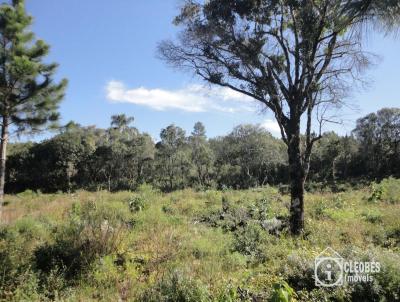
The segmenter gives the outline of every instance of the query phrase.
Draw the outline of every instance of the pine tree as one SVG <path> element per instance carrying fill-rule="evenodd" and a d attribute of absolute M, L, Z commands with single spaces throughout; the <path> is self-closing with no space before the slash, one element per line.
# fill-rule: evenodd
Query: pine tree
<path fill-rule="evenodd" d="M 53 76 L 57 68 L 57 64 L 49 64 L 42 62 L 49 51 L 49 47 L 44 41 L 36 39 L 34 35 L 29 29 L 32 23 L 32 17 L 26 14 L 24 0 L 14 0 L 10 3 L 4 3 L 0 5 L 0 117 L 1 121 L 0 164 L 0 216 L 4 197 L 4 193 L 7 146 L 10 134 L 34 133 L 40 130 L 46 125 L 56 123 L 59 117 L 58 106 L 63 97 L 67 81 L 63 80 L 59 83 L 54 83 Z"/>

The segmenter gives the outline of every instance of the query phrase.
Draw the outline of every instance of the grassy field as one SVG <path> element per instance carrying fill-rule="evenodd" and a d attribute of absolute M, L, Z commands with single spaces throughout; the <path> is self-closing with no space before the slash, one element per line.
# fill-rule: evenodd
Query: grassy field
<path fill-rule="evenodd" d="M 167 194 L 162 193 L 143 185 L 137 192 L 98 193 L 82 192 L 49 195 L 25 192 L 15 196 L 7 196 L 3 217 L 7 224 L 0 227 L 0 300 L 9 301 L 248 301 L 271 301 L 276 293 L 276 288 L 287 283 L 295 290 L 298 301 L 400 301 L 400 205 L 395 198 L 383 198 L 379 189 L 368 188 L 337 193 L 309 193 L 306 197 L 306 231 L 302 237 L 294 239 L 287 234 L 285 224 L 288 214 L 289 197 L 270 187 L 241 191 L 201 191 L 185 190 Z M 380 261 L 382 271 L 374 276 L 374 281 L 330 289 L 318 288 L 314 285 L 314 258 L 329 245 L 345 258 Z"/>

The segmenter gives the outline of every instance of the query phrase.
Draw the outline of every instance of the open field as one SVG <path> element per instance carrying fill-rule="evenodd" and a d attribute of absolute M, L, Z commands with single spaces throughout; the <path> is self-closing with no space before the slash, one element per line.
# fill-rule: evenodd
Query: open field
<path fill-rule="evenodd" d="M 398 92 L 400 0 L 244 0 L 52 1 L 4 0 L 0 2 L 0 302 L 41 301 L 188 302 L 400 302 L 400 113 Z"/>
<path fill-rule="evenodd" d="M 202 191 L 184 190 L 167 194 L 158 192 L 148 186 L 143 186 L 136 192 L 123 192 L 117 193 L 80 191 L 74 194 L 38 194 L 28 191 L 17 195 L 7 196 L 4 217 L 8 223 L 0 229 L 0 299 L 6 301 L 37 301 L 41 300 L 76 301 L 268 301 L 273 294 L 273 285 L 285 281 L 296 291 L 298 301 L 400 301 L 400 204 L 395 201 L 375 200 L 370 188 L 337 193 L 323 192 L 306 194 L 306 230 L 301 238 L 294 238 L 287 234 L 284 224 L 288 214 L 289 196 L 281 195 L 276 188 L 269 187 L 240 191 Z M 382 271 L 374 275 L 374 282 L 327 289 L 315 287 L 313 273 L 314 258 L 329 245 L 347 259 L 380 261 Z"/>

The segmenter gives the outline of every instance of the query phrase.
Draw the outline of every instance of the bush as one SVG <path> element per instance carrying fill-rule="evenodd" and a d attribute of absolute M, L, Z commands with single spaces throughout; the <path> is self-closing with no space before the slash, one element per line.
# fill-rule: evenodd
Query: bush
<path fill-rule="evenodd" d="M 42 273 L 48 273 L 55 267 L 65 269 L 65 275 L 67 279 L 72 280 L 78 278 L 87 271 L 95 259 L 118 251 L 121 243 L 125 237 L 129 226 L 130 213 L 126 206 L 122 203 L 87 202 L 82 205 L 75 204 L 69 214 L 67 223 L 58 227 L 54 231 L 54 243 L 48 243 L 38 248 L 34 253 L 36 266 Z"/>
<path fill-rule="evenodd" d="M 297 292 L 298 291 L 306 289 L 308 291 L 315 289 L 314 270 L 314 258 L 310 255 L 306 255 L 295 253 L 293 253 L 288 256 L 286 264 L 282 268 L 285 278 Z"/>
<path fill-rule="evenodd" d="M 267 234 L 265 230 L 257 222 L 251 222 L 243 228 L 239 230 L 234 233 L 234 250 L 242 254 L 246 255 L 251 256 L 253 261 L 260 263 L 264 262 L 266 258 L 262 245 L 267 242 Z"/>
<path fill-rule="evenodd" d="M 6 227 L 0 227 L 0 300 L 10 295 L 14 295 L 16 290 L 23 285 L 26 287 L 20 289 L 19 295 L 34 295 L 36 291 L 36 276 L 32 273 L 31 254 L 38 243 L 39 238 L 42 233 L 42 228 L 40 224 L 29 219 L 22 219 L 14 225 Z M 28 284 L 27 280 L 32 280 L 32 283 Z"/>
<path fill-rule="evenodd" d="M 361 251 L 359 250 L 352 250 L 349 252 L 344 251 L 340 254 L 344 255 L 348 259 L 371 262 L 372 261 L 378 261 L 381 265 L 380 273 L 374 273 L 372 282 L 361 282 L 348 285 L 351 298 L 351 301 L 373 302 L 378 301 L 400 301 L 400 256 L 397 254 L 390 251 L 370 250 Z"/>
<path fill-rule="evenodd" d="M 394 204 L 400 203 L 400 179 L 396 179 L 391 177 L 390 178 L 384 179 L 378 184 L 374 183 L 371 186 L 370 191 L 371 189 L 371 194 L 368 200 L 373 202 L 382 201 Z"/>
<path fill-rule="evenodd" d="M 130 211 L 134 213 L 134 212 L 138 212 L 144 210 L 148 207 L 148 205 L 146 201 L 143 197 L 139 196 L 137 196 L 130 198 L 128 201 Z"/>
<path fill-rule="evenodd" d="M 396 226 L 390 227 L 386 232 L 386 238 L 385 247 L 395 247 L 399 248 L 400 246 L 400 225 L 398 225 Z"/>
<path fill-rule="evenodd" d="M 376 211 L 373 211 L 369 210 L 371 211 L 366 211 L 362 213 L 362 216 L 366 221 L 374 224 L 375 223 L 381 223 L 382 221 L 382 215 L 380 212 Z"/>
<path fill-rule="evenodd" d="M 152 287 L 145 291 L 141 296 L 139 300 L 145 302 L 196 302 L 209 301 L 209 295 L 208 291 L 205 286 L 198 281 L 192 279 L 178 271 L 175 271 L 170 274 Z"/>
<path fill-rule="evenodd" d="M 381 262 L 382 266 L 381 272 L 375 276 L 375 278 L 381 288 L 380 297 L 385 297 L 387 301 L 400 301 L 400 255 L 390 252 L 386 252 L 380 255 L 379 260 Z"/>
<path fill-rule="evenodd" d="M 23 272 L 16 278 L 17 283 L 15 289 L 12 293 L 13 301 L 42 301 L 44 297 L 41 297 L 41 294 L 39 292 L 39 281 L 37 275 L 31 270 Z M 1 294 L 0 297 L 1 299 Z"/>
<path fill-rule="evenodd" d="M 17 194 L 18 197 L 23 198 L 33 198 L 39 196 L 40 192 L 39 190 L 39 192 L 35 192 L 29 189 L 26 190 L 22 192 Z"/>
<path fill-rule="evenodd" d="M 388 178 L 383 180 L 380 184 L 382 188 L 383 193 L 381 197 L 382 200 L 393 204 L 400 203 L 400 179 Z"/>
<path fill-rule="evenodd" d="M 285 281 L 280 281 L 282 282 L 278 282 L 273 285 L 273 292 L 271 297 L 269 301 L 272 302 L 295 302 L 297 296 L 295 292 Z"/>
<path fill-rule="evenodd" d="M 237 291 L 231 284 L 228 284 L 225 288 L 221 289 L 220 290 L 213 301 L 218 302 L 233 302 L 240 301 L 239 298 Z"/>
<path fill-rule="evenodd" d="M 313 212 L 312 214 L 314 218 L 319 219 L 323 219 L 329 217 L 327 210 L 330 208 L 325 200 L 321 200 L 321 201 L 317 203 L 313 210 Z"/>

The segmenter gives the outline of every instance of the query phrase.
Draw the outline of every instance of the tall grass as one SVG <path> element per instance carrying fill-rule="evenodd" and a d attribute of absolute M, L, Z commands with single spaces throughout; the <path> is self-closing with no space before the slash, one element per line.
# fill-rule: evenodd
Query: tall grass
<path fill-rule="evenodd" d="M 400 209 L 399 204 L 391 199 L 382 199 L 371 202 L 371 189 L 349 190 L 337 194 L 329 192 L 308 193 L 306 197 L 306 232 L 299 238 L 293 238 L 288 234 L 285 224 L 288 214 L 288 195 L 282 195 L 274 188 L 269 187 L 240 191 L 202 191 L 184 190 L 166 194 L 143 185 L 137 192 L 122 192 L 116 193 L 100 192 L 92 193 L 81 191 L 74 194 L 44 194 L 29 192 L 15 196 L 7 196 L 5 209 L 7 224 L 0 227 L 0 301 L 245 301 L 266 301 L 276 299 L 278 291 L 288 291 L 299 301 L 399 301 L 400 277 Z M 372 257 L 381 261 L 383 269 L 372 283 L 327 290 L 315 287 L 313 276 L 313 260 L 328 245 L 344 256 L 355 259 Z M 397 190 L 390 188 L 388 195 Z"/>

